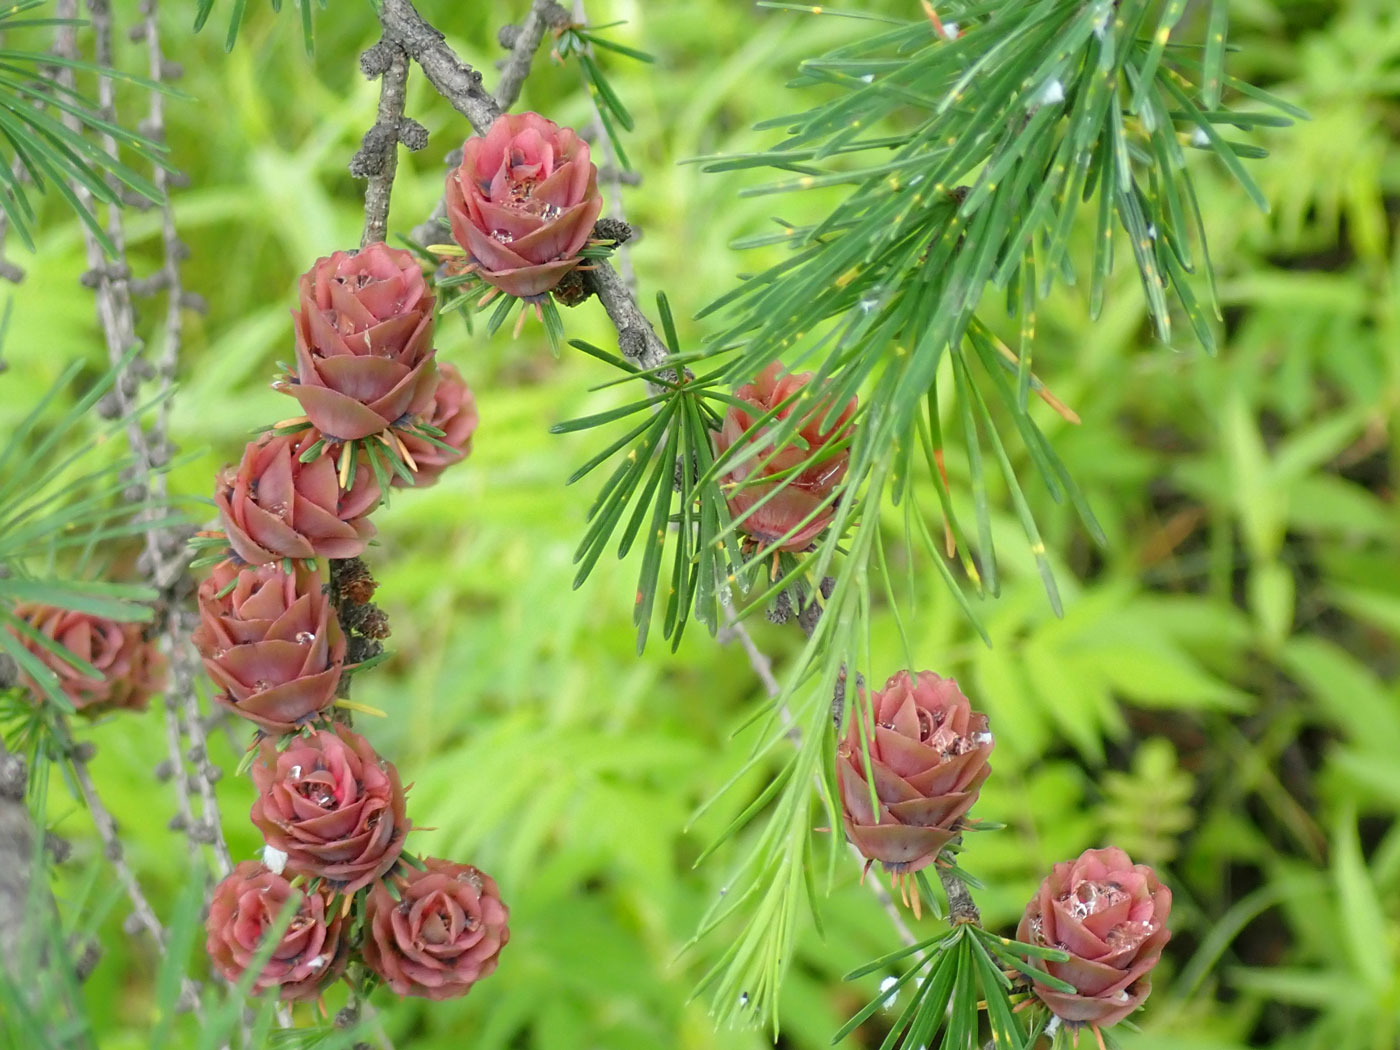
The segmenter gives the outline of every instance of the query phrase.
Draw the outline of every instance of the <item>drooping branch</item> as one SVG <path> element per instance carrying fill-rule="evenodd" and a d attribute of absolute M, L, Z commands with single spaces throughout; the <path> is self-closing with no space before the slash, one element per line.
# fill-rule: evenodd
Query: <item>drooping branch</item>
<path fill-rule="evenodd" d="M 746 653 L 751 666 L 771 700 L 776 700 L 783 691 L 773 672 L 771 659 L 760 650 L 742 621 L 730 619 L 721 632 L 718 639 L 722 644 L 732 639 L 737 639 Z M 905 946 L 912 946 L 918 939 L 906 923 L 891 895 L 877 879 L 867 878 L 864 882 L 889 918 L 897 936 Z M 779 708 L 780 719 L 787 728 L 788 738 L 798 747 L 801 743 L 801 730 L 785 705 Z M 864 862 L 864 858 L 852 844 L 849 848 L 859 861 Z"/>
<path fill-rule="evenodd" d="M 625 280 L 606 260 L 599 260 L 585 276 L 618 333 L 619 348 L 626 357 L 644 370 L 664 365 L 670 353 L 640 308 Z"/>

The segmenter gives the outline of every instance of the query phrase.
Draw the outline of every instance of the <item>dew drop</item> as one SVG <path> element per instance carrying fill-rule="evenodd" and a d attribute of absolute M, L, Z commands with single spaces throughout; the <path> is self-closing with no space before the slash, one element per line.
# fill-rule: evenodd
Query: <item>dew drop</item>
<path fill-rule="evenodd" d="M 295 636 L 295 641 L 300 644 L 307 645 L 315 641 L 316 636 L 313 632 L 305 631 L 300 631 Z"/>
<path fill-rule="evenodd" d="M 284 870 L 288 857 L 287 853 L 278 849 L 271 845 L 264 845 L 262 856 L 264 866 L 275 874 L 281 874 Z"/>
<path fill-rule="evenodd" d="M 888 976 L 882 980 L 880 987 L 880 991 L 884 999 L 886 1008 L 892 1006 L 896 997 L 893 990 L 898 983 L 898 978 L 894 976 Z"/>

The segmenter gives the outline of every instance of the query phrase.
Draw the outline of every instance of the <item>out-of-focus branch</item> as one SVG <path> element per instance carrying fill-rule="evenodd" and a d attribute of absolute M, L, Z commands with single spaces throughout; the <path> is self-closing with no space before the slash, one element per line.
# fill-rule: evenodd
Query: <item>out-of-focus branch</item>
<path fill-rule="evenodd" d="M 31 869 L 34 845 L 33 832 L 25 800 L 26 786 L 26 770 L 23 758 L 8 752 L 0 739 L 0 960 L 6 962 L 23 958 L 21 951 L 28 927 Z M 14 684 L 13 664 L 8 657 L 0 657 L 0 664 L 8 665 L 8 684 Z M 6 667 L 0 665 L 0 688 L 5 688 Z"/>
<path fill-rule="evenodd" d="M 91 743 L 76 744 L 69 741 L 69 752 L 76 781 L 103 846 L 104 855 L 111 864 L 132 906 L 134 918 L 149 935 L 158 949 L 163 951 L 166 943 L 166 932 L 125 858 L 125 851 L 119 837 L 116 822 L 100 796 L 88 769 L 88 763 L 95 753 Z"/>
<path fill-rule="evenodd" d="M 136 358 L 119 378 L 106 411 L 130 417 L 126 433 L 138 467 L 126 499 L 137 505 L 163 505 L 169 497 L 163 470 L 174 450 L 168 436 L 171 409 L 168 395 L 175 379 L 182 342 L 182 311 L 190 302 L 180 282 L 179 263 L 187 251 L 177 235 L 170 198 L 171 176 L 157 164 L 151 177 L 160 194 L 162 260 L 160 269 L 145 281 L 133 282 L 120 209 L 109 209 L 106 228 L 117 255 L 109 261 L 94 233 L 84 228 L 85 246 L 90 269 L 83 282 L 92 287 L 110 361 L 116 365 L 138 342 L 133 294 L 166 293 L 162 350 L 154 365 L 147 358 Z M 176 789 L 177 814 L 173 823 L 183 828 L 192 843 L 213 846 L 215 873 L 224 875 L 231 866 L 212 783 L 219 773 L 210 763 L 195 689 L 196 665 L 189 639 L 191 620 L 184 608 L 190 600 L 187 552 L 179 529 L 148 530 L 139 566 L 158 591 L 156 624 L 164 634 L 171 667 L 171 685 L 164 702 L 169 765 Z M 133 28 L 133 38 L 146 43 L 149 77 L 157 82 L 178 75 L 179 68 L 167 62 L 160 47 L 157 0 L 142 0 L 142 21 Z M 114 30 L 111 8 L 104 0 L 89 0 L 97 65 L 112 65 Z M 164 396 L 147 424 L 134 415 L 142 378 L 154 379 Z M 163 97 L 153 90 L 141 131 L 157 141 L 165 136 Z M 62 25 L 56 33 L 55 53 L 79 60 L 76 25 Z M 116 121 L 114 84 L 108 77 L 97 77 L 98 102 L 104 119 Z M 59 0 L 56 13 L 62 18 L 74 18 L 78 12 L 77 0 Z M 92 210 L 94 202 L 83 186 L 72 186 L 81 203 Z M 60 84 L 73 87 L 73 70 L 63 68 L 56 73 Z M 116 156 L 116 141 L 104 134 L 101 144 Z M 79 134 L 76 118 L 66 114 L 65 121 Z M 193 799 L 200 799 L 201 813 L 196 816 Z"/>
<path fill-rule="evenodd" d="M 601 149 L 599 179 L 609 190 L 605 197 L 607 204 L 607 216 L 625 223 L 621 192 L 623 184 L 637 185 L 640 181 L 639 173 L 625 171 L 612 137 L 608 134 L 600 108 L 599 96 L 591 90 L 589 95 L 593 110 L 592 139 Z M 631 261 L 629 242 L 620 243 L 613 255 L 624 283 L 635 295 L 636 277 Z M 575 24 L 587 25 L 588 21 L 584 0 L 574 0 L 572 17 Z"/>
<path fill-rule="evenodd" d="M 131 918 L 139 929 L 144 929 L 160 952 L 165 952 L 166 932 L 127 861 L 116 823 L 99 794 L 87 767 L 95 751 L 90 743 L 75 744 L 70 738 L 66 742 L 74 776 L 104 848 L 104 855 L 113 868 L 132 907 Z M 181 977 L 181 1004 L 201 1017 L 198 988 L 187 978 Z"/>
<path fill-rule="evenodd" d="M 500 34 L 500 43 L 511 51 L 503 65 L 494 100 L 501 111 L 508 110 L 518 98 L 532 65 L 534 56 L 548 30 L 564 28 L 571 20 L 568 11 L 554 0 L 533 0 L 525 20 L 518 26 L 504 26 Z"/>
<path fill-rule="evenodd" d="M 17 284 L 23 281 L 26 272 L 21 267 L 6 258 L 4 248 L 9 221 L 7 215 L 0 211 L 0 278 Z M 20 159 L 16 158 L 11 166 L 11 173 L 16 180 L 25 178 L 27 173 Z M 0 371 L 4 371 L 6 365 L 0 360 Z"/>

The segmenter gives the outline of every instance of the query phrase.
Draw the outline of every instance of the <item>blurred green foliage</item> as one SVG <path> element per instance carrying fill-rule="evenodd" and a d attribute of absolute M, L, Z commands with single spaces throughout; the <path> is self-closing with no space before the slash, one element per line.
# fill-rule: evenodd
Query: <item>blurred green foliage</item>
<path fill-rule="evenodd" d="M 1110 542 L 1093 549 L 1071 511 L 1032 491 L 1066 608 L 1054 618 L 1003 491 L 993 525 L 1006 556 L 1002 597 L 978 606 L 993 645 L 983 646 L 934 572 L 917 575 L 905 628 L 918 663 L 955 676 L 991 717 L 999 745 L 977 814 L 1009 827 L 973 839 L 961 863 L 988 884 L 977 896 L 989 924 L 1010 928 L 1048 865 L 1110 840 L 1163 867 L 1176 895 L 1173 939 L 1132 1047 L 1390 1049 L 1400 1040 L 1400 514 L 1400 352 L 1395 225 L 1400 212 L 1400 12 L 1390 0 L 1240 0 L 1232 5 L 1230 70 L 1308 109 L 1313 121 L 1260 138 L 1274 153 L 1249 169 L 1274 207 L 1261 216 L 1222 170 L 1196 168 L 1225 308 L 1218 358 L 1154 343 L 1132 269 L 1120 265 L 1100 323 L 1086 323 L 1086 287 L 1059 293 L 1040 308 L 1036 370 L 1083 419 L 1075 428 L 1045 410 L 1039 420 L 1088 496 Z M 390 713 L 360 726 L 410 783 L 415 847 L 492 871 L 512 907 L 512 938 L 498 973 L 461 1002 L 380 1002 L 384 1026 L 400 1048 L 745 1048 L 766 1044 L 765 1033 L 717 1031 L 690 991 L 716 946 L 681 951 L 745 841 L 692 868 L 709 839 L 764 786 L 757 770 L 691 829 L 686 822 L 754 746 L 742 726 L 762 692 L 741 651 L 693 631 L 676 654 L 633 655 L 632 568 L 606 562 L 575 592 L 571 559 L 594 488 L 562 484 L 596 449 L 597 435 L 550 436 L 551 423 L 611 407 L 627 394 L 586 389 L 612 376 L 571 350 L 556 361 L 539 329 L 485 341 L 449 317 L 438 346 L 476 388 L 482 420 L 472 457 L 432 490 L 403 494 L 378 515 L 382 540 L 369 556 L 394 625 L 393 660 L 357 683 L 357 699 Z M 188 285 L 209 300 L 207 316 L 191 315 L 175 412 L 176 439 L 192 456 L 174 471 L 172 489 L 202 498 L 254 426 L 288 415 L 291 403 L 268 388 L 275 360 L 288 354 L 294 278 L 316 258 L 359 240 L 361 187 L 345 171 L 378 98 L 355 59 L 378 35 L 369 4 L 342 2 L 317 15 L 315 58 L 307 59 L 296 17 L 252 4 L 232 54 L 216 31 L 193 35 L 189 5 L 167 5 L 163 30 L 192 100 L 168 105 L 172 160 L 191 180 L 175 199 Z M 763 145 L 751 124 L 793 108 L 782 86 L 799 60 L 842 41 L 850 25 L 723 0 L 591 0 L 592 21 L 628 20 L 608 36 L 658 56 L 655 66 L 603 59 L 637 126 L 624 140 L 642 185 L 622 191 L 626 214 L 645 236 L 629 249 L 644 297 L 666 290 L 690 345 L 704 333 L 684 320 L 763 259 L 727 245 L 763 228 L 774 202 L 736 196 L 753 173 L 703 174 L 684 158 Z M 8 430 L 73 359 L 103 370 L 77 220 L 51 200 L 12 313 L 0 423 Z M 845 987 L 839 975 L 896 946 L 888 921 L 843 857 L 817 930 L 805 928 L 783 997 L 783 1046 L 817 1048 L 878 988 L 880 973 Z M 193 871 L 181 836 L 165 828 L 174 800 L 151 776 L 164 751 L 159 711 L 96 726 L 94 774 L 124 828 L 130 861 L 167 906 Z M 105 902 L 102 960 L 82 989 L 104 1050 L 147 1046 L 158 958 L 120 930 L 121 902 Z M 442 189 L 442 159 L 468 129 L 415 73 L 408 108 L 432 133 L 428 150 L 402 160 L 389 226 L 404 232 L 424 218 Z M 422 2 L 424 12 L 490 81 L 498 23 L 525 6 Z M 575 72 L 540 57 L 522 102 L 562 123 L 588 124 L 593 110 Z M 76 846 L 60 873 L 60 898 L 75 902 L 102 858 L 81 810 L 54 792 L 52 826 Z M 218 787 L 235 855 L 255 854 L 248 782 L 229 775 Z M 593 303 L 564 314 L 569 335 L 608 347 L 615 336 Z M 872 666 L 901 665 L 900 629 L 876 603 Z M 158 258 L 158 216 L 128 214 L 136 271 Z M 755 638 L 782 666 L 801 642 L 794 629 L 756 625 Z M 782 203 L 794 223 L 825 213 L 834 195 Z M 217 737 L 222 765 L 232 772 L 243 734 Z M 871 1045 L 882 1033 L 872 1020 L 845 1045 Z M 908 14 L 905 0 L 860 5 Z M 116 64 L 139 61 L 123 36 Z"/>

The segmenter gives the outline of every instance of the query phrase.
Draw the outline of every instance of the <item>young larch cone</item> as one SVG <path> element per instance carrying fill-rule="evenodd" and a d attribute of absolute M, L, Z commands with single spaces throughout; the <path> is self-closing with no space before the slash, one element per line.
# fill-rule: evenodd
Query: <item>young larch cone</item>
<path fill-rule="evenodd" d="M 788 551 L 803 551 L 827 528 L 835 513 L 834 493 L 846 474 L 850 454 L 844 449 L 823 454 L 824 447 L 841 442 L 851 431 L 850 421 L 858 405 L 854 396 L 825 431 L 819 427 L 832 406 L 830 400 L 810 401 L 811 373 L 783 374 L 781 363 L 773 362 L 753 382 L 739 387 L 733 395 L 747 407 L 731 405 L 714 440 L 716 456 L 741 443 L 760 446 L 757 455 L 731 468 L 722 480 L 730 513 L 735 519 L 747 513 L 737 528 L 765 546 Z M 801 413 L 801 422 L 794 433 L 799 439 L 776 451 L 768 435 L 774 425 L 796 413 Z M 758 430 L 750 434 L 755 421 L 795 395 L 799 395 Z M 795 469 L 809 459 L 813 461 L 800 470 Z"/>
<path fill-rule="evenodd" d="M 56 675 L 61 689 L 77 711 L 91 715 L 114 709 L 145 710 L 151 695 L 165 688 L 165 661 L 152 642 L 145 639 L 143 625 L 35 603 L 20 603 L 13 609 L 17 618 L 99 671 L 95 678 L 34 640 L 11 629 L 19 643 Z M 44 696 L 42 687 L 20 667 L 19 679 L 38 700 Z"/>
<path fill-rule="evenodd" d="M 270 734 L 289 733 L 312 720 L 334 703 L 345 660 L 347 642 L 318 572 L 297 566 L 289 574 L 279 565 L 239 566 L 231 559 L 219 563 L 197 591 L 201 622 L 192 635 L 210 677 L 225 691 L 215 699 Z"/>
<path fill-rule="evenodd" d="M 975 712 L 954 681 L 925 670 L 914 676 L 903 670 L 889 678 L 884 689 L 873 694 L 868 705 L 855 704 L 849 726 L 837 750 L 836 770 L 847 836 L 867 859 L 881 862 L 892 875 L 905 876 L 930 865 L 956 834 L 959 822 L 975 801 L 989 773 L 988 759 L 994 746 L 986 715 Z M 868 743 L 870 766 L 867 771 L 862 746 L 862 735 Z M 871 805 L 872 783 L 879 809 Z M 863 727 L 859 718 L 864 706 L 866 718 Z"/>
<path fill-rule="evenodd" d="M 414 254 L 375 242 L 356 252 L 339 251 L 318 261 L 299 279 L 299 311 L 293 311 L 296 339 L 296 373 L 278 387 L 298 400 L 310 421 L 323 435 L 348 442 L 383 432 L 405 416 L 424 412 L 429 407 L 437 379 L 432 343 L 435 301 Z"/>
<path fill-rule="evenodd" d="M 549 291 L 582 261 L 579 256 L 602 209 L 595 166 L 590 162 L 588 145 L 571 129 L 563 128 L 534 112 L 498 116 L 485 136 L 473 136 L 464 143 L 462 164 L 446 177 L 445 202 L 454 238 L 468 253 L 480 278 L 510 295 L 526 299 Z"/>
<path fill-rule="evenodd" d="M 359 556 L 376 530 L 366 517 L 380 502 L 381 492 L 363 456 L 343 491 L 329 445 L 306 464 L 298 458 L 322 438 L 313 428 L 296 434 L 276 435 L 269 433 L 249 443 L 237 468 L 223 472 L 215 491 L 215 502 L 231 548 L 243 561 L 256 565 L 289 559 L 348 558 Z"/>
<path fill-rule="evenodd" d="M 397 995 L 442 1000 L 463 996 L 476 982 L 496 971 L 500 950 L 509 941 L 508 909 L 501 900 L 495 881 L 474 867 L 427 857 L 424 870 L 410 869 L 395 879 L 401 899 L 396 901 L 382 882 L 372 887 L 366 900 L 366 930 L 362 949 L 365 962 Z"/>
<path fill-rule="evenodd" d="M 256 861 L 245 861 L 239 864 L 213 891 L 206 927 L 206 949 L 214 968 L 230 982 L 237 981 L 247 970 L 285 905 L 297 909 L 271 956 L 252 986 L 255 994 L 274 987 L 283 1001 L 314 1000 L 346 967 L 348 946 L 342 936 L 344 922 L 338 909 L 331 909 L 330 895 L 325 891 L 303 892 Z"/>
<path fill-rule="evenodd" d="M 287 872 L 324 879 L 337 893 L 352 894 L 385 874 L 398 861 L 409 825 L 405 815 L 404 794 L 395 766 L 379 757 L 363 737 L 342 725 L 297 737 L 281 752 L 271 740 L 264 740 L 250 771 L 258 796 L 249 815 L 268 845 L 286 855 Z"/>
<path fill-rule="evenodd" d="M 1167 925 L 1172 900 L 1171 890 L 1161 884 L 1151 866 L 1133 863 L 1123 849 L 1089 849 L 1074 861 L 1057 863 L 1027 906 L 1017 930 L 1018 941 L 1067 951 L 1071 957 L 1063 962 L 1034 960 L 1049 973 L 1075 986 L 1077 995 L 1036 984 L 1031 985 L 1035 994 L 1062 1021 L 1103 1026 L 1113 1025 L 1137 1009 L 1151 992 L 1150 974 L 1171 934 Z"/>
<path fill-rule="evenodd" d="M 423 421 L 444 433 L 436 440 L 455 449 L 454 453 L 410 431 L 401 432 L 400 439 L 407 448 L 417 467 L 414 477 L 415 486 L 421 488 L 434 484 L 447 467 L 465 458 L 471 451 L 472 439 L 478 424 L 478 413 L 472 391 L 456 368 L 446 363 L 440 365 L 440 381 L 428 411 L 423 414 Z M 396 472 L 391 484 L 398 487 L 406 484 Z"/>

